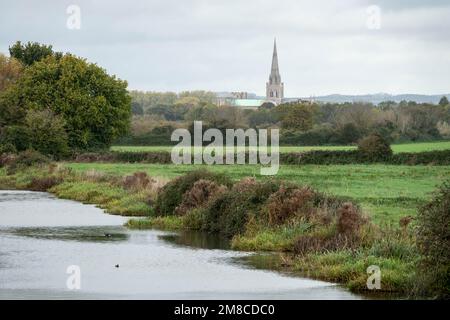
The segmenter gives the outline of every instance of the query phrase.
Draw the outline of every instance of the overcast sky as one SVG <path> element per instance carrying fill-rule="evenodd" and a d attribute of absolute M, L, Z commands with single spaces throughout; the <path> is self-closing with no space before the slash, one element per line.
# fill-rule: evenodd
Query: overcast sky
<path fill-rule="evenodd" d="M 263 95 L 269 74 L 274 36 L 277 40 L 280 70 L 287 97 L 320 95 L 333 93 L 356 94 L 384 92 L 396 94 L 401 93 L 437 94 L 450 92 L 450 0 L 418 1 L 377 1 L 355 0 L 338 1 L 266 0 L 155 0 L 139 1 L 97 0 L 85 1 L 73 0 L 5 1 L 0 2 L 0 52 L 8 53 L 8 46 L 17 41 L 36 41 L 52 45 L 58 51 L 70 52 L 83 57 L 105 68 L 108 72 L 128 81 L 130 89 L 158 91 L 175 91 L 199 89 L 217 91 L 248 91 Z M 67 7 L 72 4 L 78 5 L 81 11 L 81 29 L 67 29 Z M 367 8 L 372 5 L 378 6 L 381 11 L 379 23 L 373 10 Z"/>

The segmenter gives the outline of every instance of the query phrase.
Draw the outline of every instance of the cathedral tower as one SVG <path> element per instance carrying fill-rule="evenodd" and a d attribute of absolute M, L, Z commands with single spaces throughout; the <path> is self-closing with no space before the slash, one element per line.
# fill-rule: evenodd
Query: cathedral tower
<path fill-rule="evenodd" d="M 272 61 L 271 72 L 269 78 L 269 82 L 266 83 L 266 99 L 276 104 L 276 105 L 280 103 L 284 97 L 284 83 L 282 83 L 279 71 L 278 60 L 277 53 L 276 40 L 274 40 L 274 45 Z"/>

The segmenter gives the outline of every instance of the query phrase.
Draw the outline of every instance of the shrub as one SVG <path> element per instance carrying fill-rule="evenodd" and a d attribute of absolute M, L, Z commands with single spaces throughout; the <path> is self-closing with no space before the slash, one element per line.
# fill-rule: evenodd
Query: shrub
<path fill-rule="evenodd" d="M 171 156 L 170 152 L 161 151 L 159 152 L 113 152 L 111 156 L 113 157 L 114 161 L 121 162 L 128 162 L 133 163 L 137 162 L 154 163 L 161 163 L 165 164 L 172 163 Z"/>
<path fill-rule="evenodd" d="M 382 159 L 392 156 L 392 150 L 387 140 L 379 134 L 375 133 L 366 137 L 359 141 L 358 146 L 358 151 L 367 158 Z"/>
<path fill-rule="evenodd" d="M 220 194 L 226 191 L 227 187 L 208 180 L 201 179 L 196 181 L 191 189 L 185 192 L 183 195 L 181 204 L 175 209 L 176 214 L 180 215 L 184 215 L 190 210 L 194 208 L 198 208 L 206 204 L 211 198 Z"/>
<path fill-rule="evenodd" d="M 439 298 L 450 299 L 450 181 L 447 181 L 436 191 L 433 198 L 430 202 L 419 209 L 418 218 L 418 233 L 417 240 L 419 249 L 423 256 L 420 266 L 423 276 L 423 280 L 419 289 L 421 294 L 430 295 Z"/>
<path fill-rule="evenodd" d="M 272 194 L 268 200 L 267 206 L 269 217 L 269 224 L 274 225 L 279 225 L 285 223 L 290 218 L 298 214 L 303 217 L 309 217 L 313 215 L 315 209 L 313 205 L 313 201 L 316 195 L 316 194 L 310 187 L 297 188 L 281 185 L 278 191 Z"/>
<path fill-rule="evenodd" d="M 346 236 L 341 234 L 326 235 L 318 234 L 307 234 L 299 236 L 295 241 L 294 246 L 294 251 L 296 254 L 303 255 L 313 252 L 318 253 L 322 253 L 328 251 L 333 251 L 345 249 L 352 249 L 357 247 L 358 243 L 355 239 Z"/>
<path fill-rule="evenodd" d="M 255 187 L 258 183 L 256 179 L 251 177 L 246 177 L 237 182 L 233 185 L 233 191 L 236 192 L 244 192 L 250 188 L 251 188 Z"/>
<path fill-rule="evenodd" d="M 251 179 L 244 182 L 238 183 L 230 190 L 220 195 L 216 198 L 209 202 L 205 209 L 205 230 L 218 233 L 230 238 L 245 231 L 246 225 L 250 216 L 255 215 L 261 217 L 262 209 L 270 195 L 280 188 L 280 182 L 276 181 L 253 182 Z M 243 184 L 249 185 L 247 189 L 243 189 Z"/>
<path fill-rule="evenodd" d="M 59 184 L 62 182 L 62 178 L 58 177 L 50 176 L 48 177 L 34 177 L 30 183 L 28 184 L 27 189 L 34 191 L 46 191 L 53 187 L 54 186 Z"/>
<path fill-rule="evenodd" d="M 34 165 L 45 164 L 50 162 L 50 159 L 37 151 L 33 150 L 25 150 L 27 151 L 20 152 L 11 163 L 8 164 L 8 173 L 12 173 L 19 168 L 29 167 Z"/>
<path fill-rule="evenodd" d="M 138 191 L 146 188 L 152 184 L 154 182 L 155 182 L 152 178 L 148 176 L 146 172 L 136 172 L 132 174 L 134 175 L 125 176 L 122 180 L 122 185 L 125 189 L 134 191 Z"/>
<path fill-rule="evenodd" d="M 9 153 L 16 153 L 17 151 L 17 150 L 13 144 L 8 142 L 9 143 L 1 144 L 0 147 L 0 154 Z"/>
<path fill-rule="evenodd" d="M 361 136 L 361 131 L 352 123 L 347 123 L 337 130 L 336 131 L 334 136 L 331 140 L 334 142 L 346 144 L 353 143 L 357 142 L 358 140 Z"/>
<path fill-rule="evenodd" d="M 206 170 L 196 170 L 175 179 L 168 183 L 159 191 L 155 206 L 156 215 L 163 215 L 163 216 L 175 214 L 175 208 L 181 204 L 184 193 L 192 188 L 196 181 L 203 179 L 215 182 L 220 185 L 224 185 L 228 187 L 232 185 L 232 181 L 227 176 L 220 174 L 212 173 Z"/>
<path fill-rule="evenodd" d="M 184 215 L 183 226 L 188 229 L 195 230 L 202 230 L 204 229 L 206 224 L 205 219 L 205 212 L 203 208 L 194 208 L 188 212 Z"/>
<path fill-rule="evenodd" d="M 364 225 L 368 220 L 361 214 L 356 206 L 349 202 L 344 203 L 337 213 L 338 214 L 337 221 L 337 229 L 338 233 L 343 234 L 350 237 L 356 235 L 360 229 L 362 225 Z"/>
<path fill-rule="evenodd" d="M 12 163 L 16 160 L 17 156 L 16 154 L 8 153 L 1 153 L 0 156 L 0 167 L 3 167 L 8 165 Z"/>
<path fill-rule="evenodd" d="M 29 130 L 27 127 L 19 125 L 11 125 L 2 129 L 0 137 L 2 144 L 12 144 L 17 151 L 23 151 L 31 147 L 30 134 Z"/>
<path fill-rule="evenodd" d="M 174 145 L 174 143 L 171 139 L 171 134 L 176 128 L 170 125 L 165 125 L 161 127 L 155 127 L 149 132 L 132 134 L 122 137 L 115 141 L 115 145 L 140 145 L 144 146 L 153 145 L 162 145 L 160 146 Z"/>
<path fill-rule="evenodd" d="M 414 217 L 413 217 L 409 215 L 407 216 L 403 216 L 405 217 L 400 218 L 399 222 L 399 226 L 404 230 L 406 231 L 406 228 L 407 230 L 409 224 L 414 220 Z"/>

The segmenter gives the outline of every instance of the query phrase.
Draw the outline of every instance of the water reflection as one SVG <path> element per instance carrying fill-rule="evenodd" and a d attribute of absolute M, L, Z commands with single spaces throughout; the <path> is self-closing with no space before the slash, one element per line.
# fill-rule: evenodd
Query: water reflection
<path fill-rule="evenodd" d="M 128 240 L 129 236 L 126 232 L 126 229 L 122 227 L 114 227 L 56 227 L 48 228 L 44 227 L 32 228 L 18 228 L 7 230 L 11 234 L 38 239 L 87 242 L 115 242 Z"/>
<path fill-rule="evenodd" d="M 186 246 L 194 248 L 209 249 L 221 249 L 226 250 L 230 249 L 230 243 L 229 239 L 208 233 L 204 232 L 186 231 L 182 231 L 178 233 L 174 234 L 159 235 L 159 238 L 169 243 L 174 244 L 180 246 Z"/>

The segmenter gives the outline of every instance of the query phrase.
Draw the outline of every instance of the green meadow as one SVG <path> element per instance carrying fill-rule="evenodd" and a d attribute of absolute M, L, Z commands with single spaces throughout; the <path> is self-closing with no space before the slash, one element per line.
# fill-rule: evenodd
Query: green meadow
<path fill-rule="evenodd" d="M 405 166 L 383 165 L 314 165 L 296 166 L 282 165 L 275 178 L 306 185 L 310 185 L 319 190 L 330 194 L 348 197 L 358 202 L 376 224 L 397 224 L 400 218 L 407 215 L 416 215 L 417 207 L 428 199 L 431 193 L 437 186 L 450 177 L 450 166 Z M 170 179 L 203 166 L 214 172 L 221 172 L 225 173 L 235 180 L 250 176 L 260 179 L 274 179 L 274 177 L 259 176 L 259 166 L 247 165 L 221 165 L 209 166 L 189 165 L 102 163 L 66 163 L 65 165 L 71 168 L 76 172 L 82 172 L 93 170 L 110 174 L 123 176 L 138 171 L 143 171 L 151 176 Z"/>
<path fill-rule="evenodd" d="M 422 142 L 418 143 L 396 144 L 390 145 L 394 153 L 414 152 L 412 153 L 421 152 L 439 150 L 445 150 L 450 149 L 450 141 L 437 141 L 433 142 Z M 294 152 L 300 152 L 316 150 L 351 150 L 357 148 L 354 146 L 281 146 L 279 151 L 283 153 Z M 115 146 L 111 147 L 111 151 L 134 152 L 159 151 L 171 151 L 172 146 Z"/>

